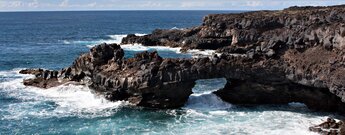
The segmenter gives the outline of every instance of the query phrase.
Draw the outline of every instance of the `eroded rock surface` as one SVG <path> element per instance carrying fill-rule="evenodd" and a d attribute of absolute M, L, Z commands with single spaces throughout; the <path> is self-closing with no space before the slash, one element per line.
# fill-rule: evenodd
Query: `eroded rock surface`
<path fill-rule="evenodd" d="M 24 80 L 24 85 L 39 87 L 44 88 L 49 88 L 57 86 L 62 84 L 67 81 L 59 81 L 58 78 L 59 71 L 48 70 L 38 69 L 27 69 L 19 71 L 21 72 L 19 73 L 23 74 L 30 74 L 35 75 L 36 78 Z"/>
<path fill-rule="evenodd" d="M 319 133 L 323 135 L 343 135 L 345 134 L 344 129 L 345 131 L 345 125 L 343 121 L 338 121 L 338 123 L 335 119 L 331 118 L 326 118 L 328 119 L 324 122 L 318 125 L 313 126 L 309 128 L 310 131 Z"/>
<path fill-rule="evenodd" d="M 345 70 L 345 57 L 344 53 L 345 41 L 345 5 L 328 7 L 293 7 L 280 11 L 259 11 L 234 14 L 217 14 L 204 17 L 202 25 L 197 27 L 178 30 L 156 30 L 151 34 L 143 36 L 130 35 L 122 41 L 124 44 L 131 43 L 139 43 L 145 45 L 161 45 L 175 47 L 181 47 L 185 50 L 190 49 L 215 49 L 219 52 L 229 55 L 238 56 L 244 56 L 248 58 L 244 64 L 249 64 L 250 71 L 243 71 L 242 77 L 248 75 L 252 76 L 248 78 L 243 77 L 239 80 L 265 85 L 269 85 L 277 83 L 289 87 L 296 87 L 305 86 L 311 89 L 317 89 L 328 92 L 329 91 L 345 102 L 345 80 L 344 76 Z M 241 71 L 243 66 L 239 65 L 238 70 Z M 266 71 L 273 72 L 267 75 Z M 327 100 L 322 102 L 328 102 Z"/>
<path fill-rule="evenodd" d="M 286 45 L 289 48 L 303 49 L 317 45 L 321 45 L 328 49 L 336 48 L 341 49 L 345 47 L 344 39 L 345 33 L 345 27 L 344 23 L 345 17 L 345 6 L 341 5 L 342 6 L 324 7 L 293 7 L 280 11 L 261 11 L 227 14 L 216 14 L 205 16 L 201 26 L 191 28 L 166 30 L 157 29 L 150 34 L 143 36 L 130 35 L 122 41 L 123 44 L 134 43 L 138 43 L 149 46 L 152 45 L 159 45 L 175 47 L 178 46 L 187 49 L 219 49 L 219 51 L 225 51 L 237 53 L 242 53 L 254 51 L 269 55 L 275 54 L 271 51 Z"/>

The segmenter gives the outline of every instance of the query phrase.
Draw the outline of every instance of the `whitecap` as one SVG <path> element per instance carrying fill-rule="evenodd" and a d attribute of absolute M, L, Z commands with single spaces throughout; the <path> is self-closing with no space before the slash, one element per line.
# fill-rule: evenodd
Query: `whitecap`
<path fill-rule="evenodd" d="M 122 46 L 121 44 L 121 48 L 128 51 L 148 51 L 152 50 L 161 51 L 169 51 L 177 53 L 175 54 L 180 54 L 185 53 L 183 54 L 189 54 L 194 58 L 210 57 L 214 55 L 220 56 L 222 54 L 220 53 L 216 53 L 216 51 L 214 50 L 207 50 L 191 49 L 184 53 L 184 52 L 181 52 L 181 47 L 176 47 L 158 46 L 144 46 L 140 44 L 123 44 Z M 87 46 L 91 48 L 95 46 Z"/>
<path fill-rule="evenodd" d="M 108 37 L 112 38 L 109 40 L 102 41 L 104 42 L 107 43 L 115 43 L 120 44 L 123 38 L 127 36 L 128 35 L 122 34 L 124 35 L 108 35 Z"/>
<path fill-rule="evenodd" d="M 68 45 L 70 44 L 85 45 L 90 48 L 91 48 L 99 44 L 104 43 L 111 44 L 113 43 L 120 44 L 123 38 L 127 36 L 127 34 L 117 34 L 113 35 L 107 35 L 108 39 L 91 40 L 71 40 L 73 41 L 66 40 L 62 40 L 63 43 Z M 139 36 L 143 36 L 147 34 L 136 33 L 135 35 Z"/>
<path fill-rule="evenodd" d="M 23 69 L 24 68 L 15 68 L 15 69 L 3 71 L 0 71 L 0 78 L 16 78 L 20 77 L 24 78 L 33 77 L 33 75 L 23 74 L 19 74 L 19 71 Z"/>
<path fill-rule="evenodd" d="M 175 121 L 157 120 L 168 126 L 168 131 L 164 130 L 155 131 L 160 134 L 167 132 L 174 134 L 182 134 L 186 133 L 191 134 L 255 134 L 262 135 L 266 134 L 271 135 L 279 134 L 283 135 L 296 134 L 311 135 L 316 133 L 308 132 L 308 127 L 317 124 L 321 123 L 326 120 L 328 116 L 308 113 L 281 110 L 254 108 L 250 110 L 244 110 L 233 108 L 231 104 L 225 104 L 215 95 L 211 93 L 215 88 L 201 87 L 209 90 L 200 90 L 198 95 L 192 95 L 191 99 L 183 109 L 185 113 L 178 113 L 176 109 L 166 112 L 176 117 Z M 87 87 L 79 85 L 66 85 L 44 90 L 32 87 L 27 87 L 22 84 L 23 79 L 30 76 L 18 74 L 19 69 L 7 71 L 0 71 L 0 75 L 10 79 L 5 82 L 0 82 L 1 93 L 5 96 L 21 100 L 21 102 L 15 102 L 2 105 L 0 112 L 5 115 L 0 116 L 0 120 L 18 120 L 29 121 L 36 118 L 80 117 L 84 118 L 105 117 L 113 116 L 122 107 L 129 103 L 123 102 L 110 102 L 99 96 L 94 95 Z M 118 118 L 111 117 L 111 121 L 108 117 L 105 124 L 113 123 L 118 124 L 123 124 L 117 122 L 123 118 Z M 222 79 L 214 79 L 212 80 L 199 80 L 197 83 L 204 85 L 208 82 L 220 82 Z M 139 119 L 146 118 L 147 115 L 142 115 L 138 114 Z M 213 86 L 218 88 L 222 85 L 215 85 Z M 133 122 L 140 122 L 133 118 Z M 147 130 L 156 130 L 152 128 Z"/>
<path fill-rule="evenodd" d="M 140 44 L 124 44 L 120 46 L 125 50 L 130 51 L 148 51 L 152 50 L 163 51 L 170 51 L 180 54 L 184 52 L 181 52 L 181 47 L 177 47 L 157 46 L 144 46 Z M 111 43 L 115 43 L 120 44 L 123 38 L 127 36 L 128 35 L 122 34 L 118 35 L 106 35 L 111 39 L 106 40 L 104 39 L 93 41 L 73 41 L 69 43 L 72 44 L 80 44 L 85 45 L 89 48 L 91 48 L 99 44 L 105 43 L 109 44 Z M 187 51 L 186 54 L 191 54 L 193 58 L 207 57 L 215 55 L 220 55 L 220 53 L 216 53 L 216 51 L 214 50 L 203 50 L 195 49 L 191 49 Z M 147 34 L 138 34 L 137 32 L 136 36 L 143 36 Z"/>
<path fill-rule="evenodd" d="M 184 28 L 173 27 L 173 28 L 170 29 L 172 30 L 184 30 Z"/>
<path fill-rule="evenodd" d="M 222 88 L 223 88 L 226 83 L 227 82 L 225 78 L 217 78 L 213 79 L 201 79 L 196 81 L 196 86 L 192 89 L 193 93 L 189 98 L 185 106 L 185 108 L 200 110 L 205 111 L 219 110 L 223 110 L 228 109 L 232 107 L 232 105 L 226 102 L 225 102 L 216 95 L 213 92 Z"/>
<path fill-rule="evenodd" d="M 192 50 L 188 50 L 187 53 L 189 53 L 193 55 L 193 58 L 208 57 L 215 55 L 219 56 L 222 54 L 220 53 L 216 53 L 216 50 L 204 50 L 194 49 L 190 49 Z"/>
<path fill-rule="evenodd" d="M 71 42 L 67 40 L 63 40 L 63 44 L 69 45 L 70 43 L 71 45 Z"/>
<path fill-rule="evenodd" d="M 196 95 L 191 95 L 188 100 L 185 106 L 185 108 L 199 110 L 207 111 L 216 110 L 222 110 L 231 108 L 233 106 L 230 104 L 225 102 L 216 95 L 212 93 L 208 94 Z"/>
<path fill-rule="evenodd" d="M 147 51 L 151 50 L 164 51 L 172 51 L 177 53 L 181 53 L 180 50 L 182 48 L 174 48 L 162 46 L 144 46 L 140 44 L 124 44 L 126 45 L 121 45 L 121 48 L 125 49 L 123 50 L 132 51 Z"/>
<path fill-rule="evenodd" d="M 214 111 L 210 111 L 209 113 L 212 115 L 227 115 L 230 113 L 228 111 L 218 110 Z"/>

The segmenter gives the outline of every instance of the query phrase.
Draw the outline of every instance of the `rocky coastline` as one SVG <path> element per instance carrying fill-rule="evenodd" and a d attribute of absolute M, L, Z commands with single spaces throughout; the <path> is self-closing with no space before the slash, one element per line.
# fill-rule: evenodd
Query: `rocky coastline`
<path fill-rule="evenodd" d="M 184 50 L 193 49 L 212 49 L 224 55 L 219 59 L 221 60 L 226 57 L 233 57 L 224 60 L 224 65 L 218 65 L 214 68 L 222 68 L 226 73 L 215 77 L 224 77 L 228 79 L 229 84 L 223 89 L 216 92 L 216 94 L 226 101 L 242 104 L 267 104 L 286 103 L 290 101 L 297 101 L 305 103 L 310 107 L 328 111 L 333 111 L 344 112 L 345 92 L 345 78 L 343 75 L 345 72 L 345 55 L 344 51 L 345 45 L 345 9 L 343 4 L 338 6 L 322 7 L 292 7 L 279 11 L 258 11 L 235 14 L 217 14 L 204 17 L 202 25 L 196 27 L 179 30 L 180 29 L 166 30 L 155 30 L 150 34 L 143 36 L 130 35 L 123 39 L 122 44 L 129 44 L 137 43 L 148 46 L 157 45 L 175 47 L 180 47 Z M 232 69 L 226 68 L 229 64 Z M 212 69 L 214 74 L 218 72 Z"/>
<path fill-rule="evenodd" d="M 110 101 L 125 100 L 135 105 L 154 108 L 178 108 L 183 106 L 190 95 L 197 79 L 226 78 L 228 81 L 224 88 L 215 92 L 222 100 L 235 104 L 286 104 L 292 102 L 300 102 L 306 104 L 311 109 L 318 111 L 329 111 L 345 114 L 345 5 L 326 7 L 293 7 L 279 11 L 259 11 L 231 14 L 218 14 L 205 16 L 202 25 L 192 28 L 168 30 L 156 30 L 146 36 L 136 36 L 131 34 L 122 40 L 122 44 L 132 44 L 137 43 L 146 46 L 158 46 L 181 47 L 184 52 L 190 49 L 212 49 L 222 54 L 204 58 L 182 59 L 162 58 L 155 52 L 144 52 L 136 54 L 133 58 L 125 58 L 123 49 L 118 44 L 102 44 L 93 48 L 88 52 L 78 57 L 71 66 L 58 71 L 54 71 L 39 69 L 29 69 L 19 72 L 25 74 L 35 74 L 35 78 L 24 80 L 24 85 L 45 88 L 55 87 L 68 82 L 74 82 L 89 86 L 97 93 L 103 95 Z"/>

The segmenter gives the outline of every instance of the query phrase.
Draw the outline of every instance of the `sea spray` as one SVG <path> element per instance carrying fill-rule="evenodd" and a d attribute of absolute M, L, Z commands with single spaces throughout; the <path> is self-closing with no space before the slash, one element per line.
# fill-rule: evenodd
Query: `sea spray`
<path fill-rule="evenodd" d="M 308 126 L 324 121 L 328 116 L 321 113 L 311 113 L 307 108 L 282 106 L 278 107 L 267 106 L 243 107 L 223 102 L 220 98 L 216 97 L 212 92 L 223 87 L 226 82 L 226 79 L 218 79 L 198 80 L 196 85 L 193 89 L 194 93 L 190 98 L 185 107 L 181 109 L 163 110 L 143 110 L 140 108 L 131 108 L 123 109 L 129 105 L 125 102 L 110 102 L 99 96 L 94 95 L 87 86 L 65 85 L 49 89 L 40 89 L 32 87 L 27 87 L 22 84 L 23 79 L 33 77 L 29 75 L 22 75 L 18 73 L 19 69 L 8 71 L 1 71 L 0 76 L 4 79 L 0 83 L 1 95 L 5 97 L 10 98 L 11 102 L 3 103 L 0 113 L 2 114 L 0 118 L 2 122 L 19 121 L 25 121 L 31 123 L 36 123 L 36 121 L 29 122 L 33 119 L 45 120 L 62 119 L 76 119 L 76 121 L 67 122 L 65 127 L 70 131 L 84 133 L 88 132 L 111 133 L 137 133 L 154 132 L 158 134 L 168 133 L 175 134 L 254 134 L 280 134 L 284 135 L 293 134 L 315 134 L 308 131 Z M 79 123 L 85 120 L 88 124 L 88 128 Z M 56 128 L 46 133 L 58 133 L 54 130 L 60 131 Z M 106 121 L 99 121 L 99 119 L 106 119 Z"/>
<path fill-rule="evenodd" d="M 1 95 L 15 99 L 21 101 L 17 103 L 9 104 L 7 108 L 7 115 L 4 115 L 2 119 L 22 119 L 28 117 L 65 117 L 69 116 L 86 117 L 98 117 L 111 116 L 114 112 L 115 114 L 117 109 L 128 104 L 128 103 L 121 101 L 115 102 L 111 102 L 102 97 L 95 94 L 86 86 L 69 84 L 56 87 L 48 89 L 43 89 L 32 87 L 28 87 L 23 85 L 23 79 L 33 77 L 28 75 L 20 75 L 18 70 L 14 70 L 10 71 L 1 71 L 0 76 L 6 78 L 8 80 L 0 82 Z M 44 106 L 47 108 L 40 108 L 37 106 Z"/>
<path fill-rule="evenodd" d="M 158 51 L 173 52 L 177 54 L 181 54 L 184 52 L 181 52 L 181 47 L 175 47 L 175 48 L 164 46 L 144 46 L 140 44 L 125 44 L 120 46 L 127 51 L 135 51 L 139 52 L 144 51 Z M 66 44 L 72 44 L 85 45 L 89 48 L 91 48 L 99 44 L 105 43 L 109 44 L 114 43 L 120 44 L 123 38 L 127 36 L 126 34 L 121 34 L 119 35 L 108 35 L 107 37 L 111 38 L 109 39 L 103 39 L 91 41 L 68 41 L 64 40 L 63 42 Z M 185 52 L 187 55 L 191 55 L 191 57 L 195 58 L 212 56 L 213 55 L 215 54 L 220 55 L 220 53 L 216 53 L 216 51 L 214 50 L 206 50 L 192 49 Z M 138 36 L 143 36 L 147 34 L 134 34 Z"/>

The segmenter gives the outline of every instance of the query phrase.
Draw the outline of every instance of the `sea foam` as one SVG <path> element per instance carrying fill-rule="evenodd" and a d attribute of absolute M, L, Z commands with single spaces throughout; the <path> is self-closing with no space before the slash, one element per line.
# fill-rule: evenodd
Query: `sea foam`
<path fill-rule="evenodd" d="M 110 44 L 113 43 L 119 44 L 121 43 L 123 38 L 127 36 L 126 34 L 119 34 L 115 35 L 106 35 L 111 39 L 102 39 L 94 41 L 87 41 L 83 43 L 82 41 L 83 44 L 87 44 L 87 47 L 91 48 L 99 44 L 104 43 Z M 143 36 L 147 34 L 140 34 L 138 33 L 134 35 L 139 36 Z"/>
<path fill-rule="evenodd" d="M 226 79 L 224 78 L 217 78 L 215 79 L 205 79 L 197 80 L 196 82 L 196 86 L 192 89 L 193 93 L 189 98 L 185 106 L 185 108 L 190 109 L 205 111 L 205 110 L 209 111 L 214 110 L 222 110 L 231 108 L 233 106 L 230 104 L 225 102 L 218 97 L 213 92 L 222 88 L 223 88 L 226 83 Z"/>
<path fill-rule="evenodd" d="M 21 102 L 9 104 L 7 107 L 7 114 L 0 119 L 21 119 L 29 117 L 66 117 L 70 116 L 85 117 L 90 117 L 109 116 L 116 112 L 116 108 L 117 109 L 128 104 L 127 102 L 111 102 L 100 96 L 95 95 L 88 87 L 80 85 L 74 85 L 72 84 L 64 85 L 48 89 L 43 89 L 32 87 L 28 87 L 23 85 L 23 79 L 33 77 L 29 75 L 20 75 L 18 70 L 13 70 L 9 71 L 0 71 L 0 77 L 10 78 L 0 83 L 1 94 L 7 97 L 10 97 L 15 99 L 21 101 Z M 39 106 L 45 106 L 41 108 Z"/>
<path fill-rule="evenodd" d="M 204 93 L 206 94 L 198 95 L 191 95 L 188 100 L 188 101 L 185 106 L 185 108 L 189 109 L 198 110 L 204 110 L 208 111 L 215 110 L 221 110 L 228 109 L 232 107 L 232 105 L 221 100 L 219 97 L 212 93 Z"/>
<path fill-rule="evenodd" d="M 157 123 L 157 122 L 168 126 L 166 130 L 160 130 L 150 127 L 156 124 L 148 124 L 149 131 L 159 134 L 163 134 L 167 132 L 174 134 L 246 134 L 256 134 L 260 135 L 269 134 L 273 135 L 276 134 L 286 135 L 293 134 L 303 134 L 310 135 L 315 134 L 307 130 L 309 126 L 320 123 L 329 116 L 282 109 L 263 106 L 248 108 L 241 108 L 223 101 L 211 92 L 223 87 L 225 83 L 225 79 L 209 79 L 207 80 L 198 80 L 197 85 L 193 90 L 194 94 L 190 98 L 185 106 L 181 109 L 174 109 L 166 111 L 166 114 L 175 118 L 172 120 L 157 119 L 151 122 Z M 125 113 L 121 108 L 129 104 L 125 102 L 109 102 L 100 96 L 96 96 L 88 87 L 70 84 L 48 89 L 42 89 L 24 86 L 22 82 L 24 78 L 31 78 L 31 75 L 22 75 L 18 73 L 19 69 L 8 71 L 0 71 L 0 77 L 7 79 L 0 81 L 1 96 L 16 99 L 10 103 L 3 103 L 0 111 L 1 113 L 0 120 L 10 121 L 14 120 L 29 121 L 34 118 L 58 119 L 63 117 L 94 118 L 106 118 L 110 121 L 104 124 L 118 123 L 127 118 L 117 117 L 113 117 L 116 112 L 123 111 L 120 113 Z M 151 114 L 153 118 L 147 118 L 147 115 L 139 113 L 132 118 L 130 124 L 137 122 L 145 122 L 143 120 L 149 120 L 164 117 L 159 112 Z M 299 103 L 291 103 L 290 105 L 294 106 Z M 112 116 L 112 120 L 107 118 Z"/>
<path fill-rule="evenodd" d="M 85 45 L 90 48 L 91 48 L 96 45 L 103 43 L 109 43 L 107 44 L 115 43 L 120 44 L 123 38 L 127 36 L 126 34 L 117 34 L 113 35 L 107 35 L 108 38 L 104 39 L 94 40 L 62 40 L 62 43 L 68 45 L 72 44 L 81 45 Z M 140 36 L 143 36 L 147 34 L 140 34 L 138 33 L 134 35 Z"/>
<path fill-rule="evenodd" d="M 216 79 L 205 79 L 196 81 L 196 85 L 193 89 L 193 93 L 186 104 L 183 108 L 187 110 L 183 119 L 193 119 L 194 124 L 190 125 L 186 125 L 183 127 L 178 127 L 172 128 L 180 130 L 178 132 L 193 134 L 247 134 L 266 135 L 268 134 L 273 135 L 277 134 L 286 135 L 295 134 L 314 135 L 315 133 L 308 131 L 308 127 L 316 123 L 320 123 L 328 117 L 326 116 L 322 116 L 312 115 L 312 117 L 305 113 L 301 113 L 295 110 L 305 111 L 309 109 L 301 103 L 291 103 L 285 107 L 292 106 L 288 109 L 283 109 L 286 107 L 272 109 L 270 106 L 258 106 L 250 108 L 236 106 L 223 101 L 212 92 L 223 88 L 226 83 L 226 79 L 222 78 Z"/>
<path fill-rule="evenodd" d="M 125 44 L 120 46 L 125 50 L 130 51 L 148 51 L 152 50 L 163 51 L 169 51 L 174 52 L 177 54 L 181 54 L 181 47 L 173 47 L 175 48 L 164 46 L 144 46 L 140 44 Z M 115 43 L 120 44 L 123 38 L 127 36 L 128 35 L 109 35 L 107 36 L 111 38 L 107 40 L 103 39 L 94 41 L 79 41 L 65 42 L 67 43 L 74 44 L 78 44 L 85 45 L 89 48 L 91 48 L 99 44 L 104 43 Z M 192 54 L 190 55 L 194 58 L 204 57 L 208 57 L 216 54 L 219 55 L 221 54 L 216 52 L 215 50 L 203 50 L 195 49 L 191 49 L 187 51 L 186 54 Z M 134 34 L 138 36 L 143 36 L 147 34 Z"/>

